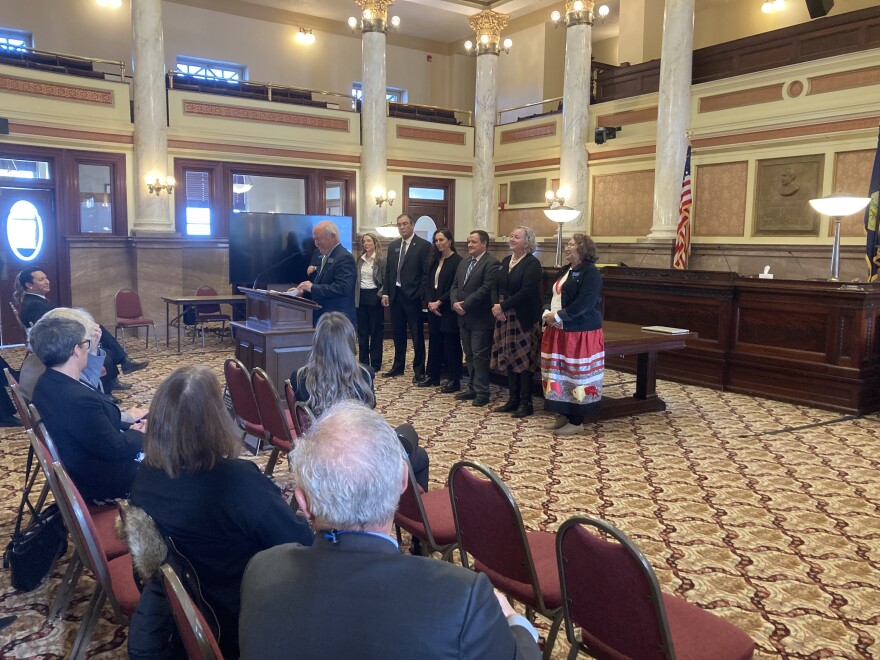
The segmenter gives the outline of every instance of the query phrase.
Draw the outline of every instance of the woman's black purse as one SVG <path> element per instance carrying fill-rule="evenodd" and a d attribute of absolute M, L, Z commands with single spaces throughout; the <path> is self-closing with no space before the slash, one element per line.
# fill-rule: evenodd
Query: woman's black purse
<path fill-rule="evenodd" d="M 4 568 L 11 568 L 11 583 L 14 588 L 21 591 L 31 591 L 38 587 L 45 577 L 50 573 L 56 562 L 67 551 L 67 531 L 57 505 L 53 503 L 40 512 L 33 512 L 33 519 L 26 528 L 21 529 L 23 506 L 20 510 L 12 540 L 7 546 L 4 556 L 3 564 Z"/>
<path fill-rule="evenodd" d="M 61 513 L 57 505 L 53 503 L 39 511 L 30 503 L 29 496 L 33 489 L 39 467 L 34 465 L 34 449 L 30 447 L 27 460 L 25 485 L 17 516 L 14 534 L 4 553 L 3 568 L 11 568 L 11 583 L 14 588 L 21 591 L 31 591 L 37 587 L 50 572 L 57 561 L 67 550 L 67 533 Z M 26 528 L 21 529 L 25 508 L 29 510 L 32 517 L 31 521 Z"/>

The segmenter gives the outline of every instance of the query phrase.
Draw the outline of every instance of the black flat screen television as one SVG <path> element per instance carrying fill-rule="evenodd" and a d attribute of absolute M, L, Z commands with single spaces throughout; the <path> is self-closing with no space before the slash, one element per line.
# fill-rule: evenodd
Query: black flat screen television
<path fill-rule="evenodd" d="M 296 284 L 308 278 L 306 272 L 308 265 L 320 261 L 320 252 L 315 248 L 312 232 L 315 226 L 322 221 L 331 221 L 339 228 L 341 244 L 351 252 L 352 246 L 352 217 L 344 216 L 236 212 L 231 215 L 229 226 L 229 276 L 231 285 L 254 286 L 255 279 L 257 288 L 279 283 Z"/>

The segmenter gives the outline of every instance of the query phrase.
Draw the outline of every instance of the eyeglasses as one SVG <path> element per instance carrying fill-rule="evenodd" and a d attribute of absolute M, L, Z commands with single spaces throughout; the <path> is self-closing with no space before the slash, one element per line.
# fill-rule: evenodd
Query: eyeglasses
<path fill-rule="evenodd" d="M 79 346 L 84 346 L 86 350 L 90 349 L 91 341 L 90 339 L 87 339 L 77 344 Z"/>

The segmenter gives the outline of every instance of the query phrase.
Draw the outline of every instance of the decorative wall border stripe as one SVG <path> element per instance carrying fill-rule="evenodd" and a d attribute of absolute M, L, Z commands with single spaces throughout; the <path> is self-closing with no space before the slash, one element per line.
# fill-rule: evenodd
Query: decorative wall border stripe
<path fill-rule="evenodd" d="M 37 135 L 41 136 L 114 143 L 123 144 L 133 144 L 133 134 L 116 134 L 91 131 L 25 124 L 9 121 L 10 136 L 15 134 L 28 135 Z"/>
<path fill-rule="evenodd" d="M 694 149 L 705 147 L 724 146 L 780 139 L 791 138 L 867 129 L 872 129 L 876 131 L 880 122 L 880 115 L 872 117 L 821 123 L 785 128 L 771 129 L 749 133 L 724 135 L 692 139 L 692 145 Z"/>
<path fill-rule="evenodd" d="M 844 72 L 813 77 L 809 77 L 809 89 L 806 95 L 812 95 L 863 87 L 880 84 L 880 66 L 876 66 Z"/>
<path fill-rule="evenodd" d="M 113 106 L 115 93 L 111 90 L 90 88 L 22 78 L 11 76 L 0 76 L 0 90 L 12 93 L 54 98 L 64 100 Z"/>
<path fill-rule="evenodd" d="M 590 162 L 618 158 L 654 154 L 656 150 L 655 145 L 648 145 L 612 150 L 589 152 L 588 156 Z"/>
<path fill-rule="evenodd" d="M 505 130 L 501 132 L 501 144 L 555 135 L 557 130 L 556 126 L 556 122 L 551 122 L 534 126 L 509 130 Z"/>
<path fill-rule="evenodd" d="M 394 159 L 387 159 L 387 167 L 405 168 L 423 170 L 434 170 L 467 173 L 472 173 L 473 169 L 472 165 L 460 165 L 444 163 L 439 163 L 423 161 L 417 161 Z"/>
<path fill-rule="evenodd" d="M 597 118 L 597 126 L 622 126 L 656 121 L 658 114 L 658 107 L 651 107 L 602 115 Z"/>
<path fill-rule="evenodd" d="M 758 87 L 735 92 L 703 97 L 699 99 L 698 107 L 700 113 L 717 111 L 783 100 L 783 82 L 762 87 Z"/>
<path fill-rule="evenodd" d="M 350 128 L 350 123 L 348 119 L 325 117 L 289 112 L 277 111 L 184 100 L 183 105 L 183 113 L 188 115 L 206 116 L 225 119 L 255 121 L 301 127 L 348 132 Z"/>
<path fill-rule="evenodd" d="M 495 172 L 507 172 L 512 171 L 532 169 L 540 167 L 560 166 L 560 158 L 549 158 L 545 159 L 524 162 L 508 163 L 495 166 Z"/>
<path fill-rule="evenodd" d="M 169 148 L 201 151 L 222 152 L 301 159 L 330 161 L 348 163 L 360 163 L 360 157 L 357 155 L 337 154 L 278 148 L 243 145 L 238 145 L 175 139 L 168 139 Z"/>
<path fill-rule="evenodd" d="M 397 125 L 396 128 L 396 138 L 462 145 L 466 145 L 466 133 L 422 128 L 409 126 Z"/>

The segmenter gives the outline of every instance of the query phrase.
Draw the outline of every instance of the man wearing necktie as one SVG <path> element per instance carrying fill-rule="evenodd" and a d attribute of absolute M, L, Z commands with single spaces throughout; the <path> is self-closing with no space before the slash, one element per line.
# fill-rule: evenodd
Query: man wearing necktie
<path fill-rule="evenodd" d="M 382 296 L 382 305 L 390 308 L 394 347 L 394 357 L 391 369 L 382 375 L 386 377 L 394 377 L 404 374 L 406 355 L 407 327 L 412 338 L 414 354 L 413 362 L 414 384 L 425 378 L 425 348 L 423 310 L 424 294 L 433 247 L 428 241 L 414 234 L 414 224 L 411 217 L 404 213 L 397 218 L 397 225 L 401 238 L 394 241 L 389 245 L 386 263 L 385 284 L 386 295 Z"/>
<path fill-rule="evenodd" d="M 339 237 L 339 229 L 333 222 L 323 221 L 314 226 L 313 233 L 315 245 L 322 255 L 321 263 L 314 278 L 314 282 L 306 280 L 295 286 L 298 290 L 311 293 L 312 300 L 322 306 L 313 316 L 313 324 L 317 324 L 320 315 L 329 311 L 337 311 L 346 315 L 356 328 L 356 314 L 354 301 L 356 277 L 356 265 L 352 254 L 341 245 Z"/>
<path fill-rule="evenodd" d="M 467 242 L 469 257 L 459 264 L 450 292 L 451 307 L 459 316 L 460 335 L 470 377 L 469 389 L 456 395 L 458 400 L 472 400 L 472 406 L 485 406 L 489 401 L 489 360 L 494 328 L 494 318 L 491 311 L 495 294 L 495 280 L 499 266 L 498 260 L 487 252 L 489 237 L 484 230 L 475 230 L 469 234 Z"/>

